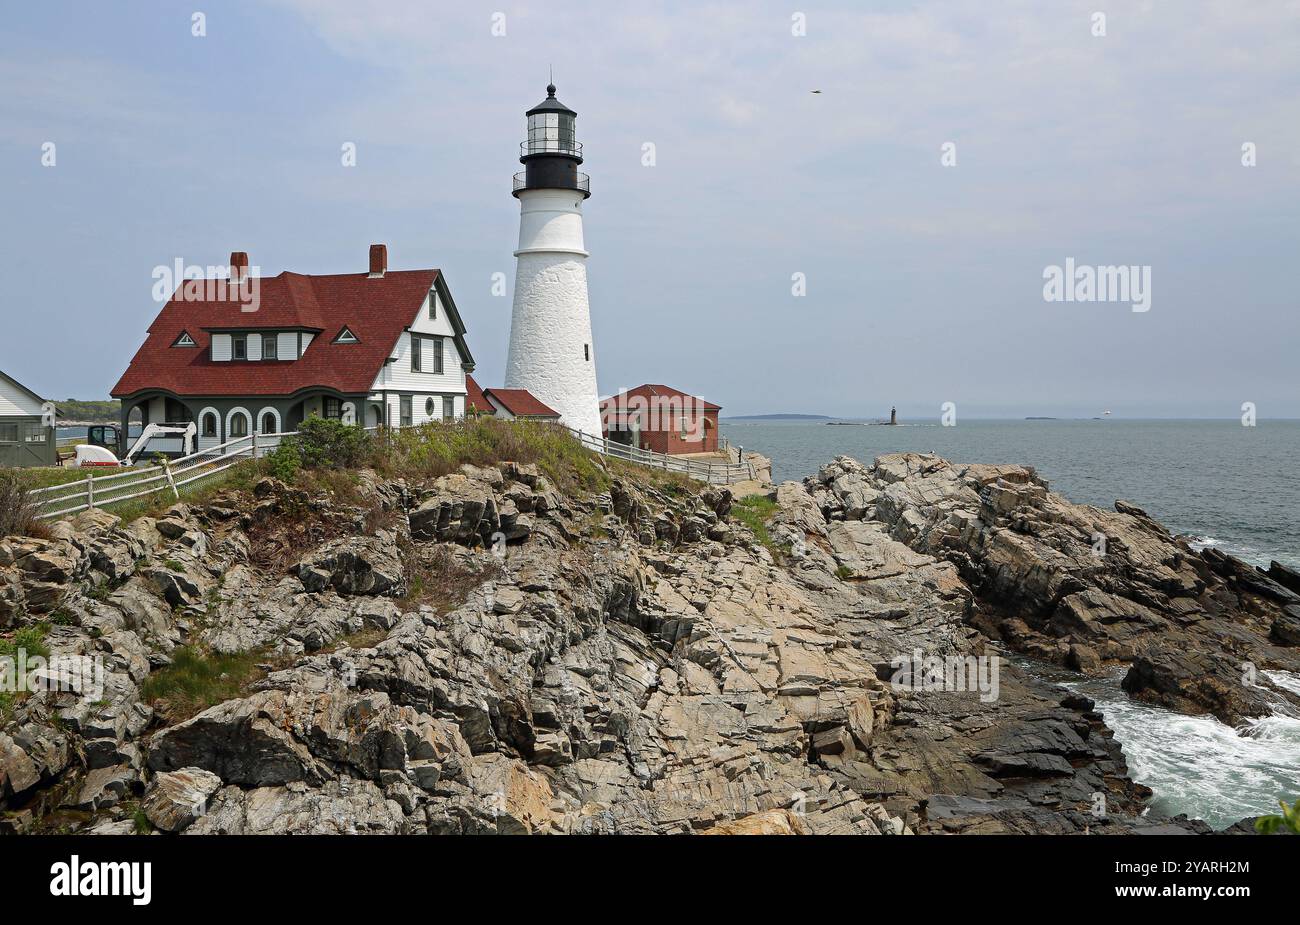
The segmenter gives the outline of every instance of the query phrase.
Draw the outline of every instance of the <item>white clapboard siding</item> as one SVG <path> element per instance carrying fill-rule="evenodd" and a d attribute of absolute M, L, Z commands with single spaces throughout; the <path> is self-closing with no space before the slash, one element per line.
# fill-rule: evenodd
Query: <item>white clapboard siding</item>
<path fill-rule="evenodd" d="M 435 368 L 433 352 L 437 342 L 430 340 L 423 340 L 422 367 L 424 371 L 416 372 L 411 370 L 411 355 L 412 339 L 409 333 L 403 332 L 392 355 L 396 357 L 395 362 L 385 365 L 378 376 L 371 391 L 399 390 L 425 396 L 451 393 L 464 395 L 465 391 L 465 372 L 451 337 L 442 338 L 441 343 L 443 354 L 443 374 L 430 372 Z"/>
<path fill-rule="evenodd" d="M 302 333 L 302 350 L 304 354 L 314 338 L 314 335 L 310 333 Z"/>
<path fill-rule="evenodd" d="M 5 376 L 0 373 L 0 415 L 10 416 L 23 415 L 39 415 L 42 411 L 42 403 L 17 386 Z"/>
<path fill-rule="evenodd" d="M 231 361 L 231 334 L 215 333 L 212 336 L 212 361 Z"/>
<path fill-rule="evenodd" d="M 454 332 L 444 307 L 437 298 L 436 293 L 431 292 L 425 299 L 416 318 L 410 326 L 410 330 L 417 333 L 445 336 L 449 338 L 453 336 Z M 434 300 L 435 308 L 434 317 L 430 318 L 429 309 L 430 299 Z"/>

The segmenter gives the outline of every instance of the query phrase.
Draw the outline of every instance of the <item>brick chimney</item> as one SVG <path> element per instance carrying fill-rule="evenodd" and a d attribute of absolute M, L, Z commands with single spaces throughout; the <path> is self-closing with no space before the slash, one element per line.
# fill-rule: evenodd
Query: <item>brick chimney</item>
<path fill-rule="evenodd" d="M 248 277 L 248 256 L 246 252 L 232 252 L 230 259 L 230 279 L 234 282 L 239 282 Z"/>
<path fill-rule="evenodd" d="M 385 244 L 371 244 L 369 252 L 369 278 L 382 278 L 386 272 L 387 266 L 387 249 Z"/>

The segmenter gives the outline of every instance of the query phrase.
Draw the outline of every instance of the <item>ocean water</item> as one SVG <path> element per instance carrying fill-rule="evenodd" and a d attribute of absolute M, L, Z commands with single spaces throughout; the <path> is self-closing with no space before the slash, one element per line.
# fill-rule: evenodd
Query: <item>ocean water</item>
<path fill-rule="evenodd" d="M 1282 713 L 1249 721 L 1235 729 L 1209 715 L 1189 716 L 1130 699 L 1120 687 L 1124 671 L 1120 669 L 1103 678 L 1084 679 L 1039 665 L 1030 669 L 1092 699 L 1123 747 L 1132 778 L 1153 789 L 1151 811 L 1171 815 L 1183 813 L 1222 829 L 1245 817 L 1279 811 L 1278 800 L 1284 797 L 1288 803 L 1300 796 L 1300 717 Z M 1300 677 L 1282 672 L 1266 672 L 1273 682 L 1293 690 L 1300 690 Z"/>
<path fill-rule="evenodd" d="M 1108 420 L 1098 421 L 959 421 L 958 425 L 840 426 L 801 422 L 722 422 L 721 432 L 730 442 L 772 457 L 774 480 L 803 479 L 839 453 L 867 462 L 882 454 L 901 451 L 934 452 L 958 462 L 1017 463 L 1035 466 L 1052 488 L 1071 500 L 1109 509 L 1117 498 L 1135 503 L 1170 529 L 1264 567 L 1272 560 L 1300 569 L 1300 421 L 1261 421 L 1251 429 L 1233 421 Z M 1277 799 L 1300 799 L 1300 717 L 1280 713 L 1233 728 L 1210 716 L 1188 716 L 1130 700 L 1119 685 L 1123 672 L 1090 680 L 1060 669 L 1017 659 L 1029 671 L 1092 697 L 1123 746 L 1133 778 L 1153 789 L 1152 811 L 1170 814 L 1186 813 L 1221 828 L 1248 816 L 1277 811 Z M 1300 692 L 1300 677 L 1274 671 L 1268 675 L 1277 684 Z"/>
<path fill-rule="evenodd" d="M 799 422 L 722 422 L 720 431 L 730 442 L 772 457 L 774 480 L 803 479 L 838 454 L 847 454 L 868 464 L 878 455 L 895 452 L 935 452 L 955 462 L 1032 464 L 1053 489 L 1073 501 L 1110 509 L 1117 498 L 1137 504 L 1174 532 L 1187 534 L 1249 562 L 1266 567 L 1271 559 L 1300 569 L 1300 421 L 1261 421 L 1254 427 L 1243 427 L 1237 420 L 1193 421 L 1153 420 L 959 420 L 957 426 L 945 427 L 936 422 L 895 426 L 844 426 Z"/>

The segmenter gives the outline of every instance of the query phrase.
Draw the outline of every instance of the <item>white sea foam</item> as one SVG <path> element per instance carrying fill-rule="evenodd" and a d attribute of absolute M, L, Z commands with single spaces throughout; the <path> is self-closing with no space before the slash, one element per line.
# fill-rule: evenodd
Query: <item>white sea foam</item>
<path fill-rule="evenodd" d="M 1189 716 L 1129 699 L 1119 687 L 1119 674 L 1102 680 L 1067 682 L 1065 686 L 1090 696 L 1123 747 L 1133 779 L 1153 789 L 1152 809 L 1169 814 L 1183 813 L 1222 828 L 1245 817 L 1276 811 L 1278 799 L 1292 800 L 1300 796 L 1300 718 L 1277 715 L 1249 721 L 1237 730 L 1208 715 Z M 1300 688 L 1300 678 L 1292 674 L 1280 682 L 1275 676 L 1284 672 L 1267 672 L 1271 680 L 1290 689 Z"/>
<path fill-rule="evenodd" d="M 1294 693 L 1300 694 L 1300 675 L 1282 670 L 1267 670 L 1263 672 L 1264 676 L 1277 686 Z"/>

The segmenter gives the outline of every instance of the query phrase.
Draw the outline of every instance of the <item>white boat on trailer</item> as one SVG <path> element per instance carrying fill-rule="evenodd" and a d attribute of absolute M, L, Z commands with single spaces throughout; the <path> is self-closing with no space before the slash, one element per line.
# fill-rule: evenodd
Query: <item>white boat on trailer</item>
<path fill-rule="evenodd" d="M 101 467 L 132 466 L 136 464 L 146 449 L 169 456 L 188 456 L 195 452 L 197 428 L 193 422 L 182 424 L 151 424 L 146 426 L 127 452 L 120 460 L 112 450 L 103 445 L 81 444 L 76 447 L 75 466 L 88 468 Z"/>

